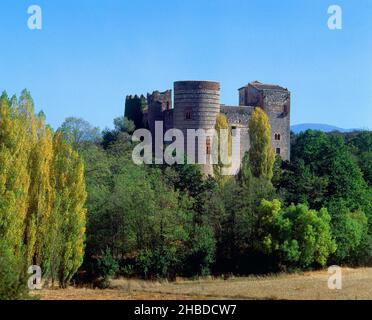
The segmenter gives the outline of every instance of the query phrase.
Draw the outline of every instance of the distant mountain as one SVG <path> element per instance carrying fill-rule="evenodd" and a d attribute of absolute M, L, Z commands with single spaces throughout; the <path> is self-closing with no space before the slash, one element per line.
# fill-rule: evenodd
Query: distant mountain
<path fill-rule="evenodd" d="M 325 132 L 339 131 L 340 132 L 350 132 L 357 129 L 345 129 L 330 125 L 325 124 L 309 123 L 307 124 L 300 124 L 291 126 L 291 130 L 295 133 L 297 133 L 308 130 L 309 129 L 315 130 L 319 130 Z"/>

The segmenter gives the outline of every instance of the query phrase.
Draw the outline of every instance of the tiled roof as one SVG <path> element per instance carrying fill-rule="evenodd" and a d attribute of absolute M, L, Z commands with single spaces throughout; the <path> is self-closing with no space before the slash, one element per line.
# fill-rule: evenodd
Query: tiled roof
<path fill-rule="evenodd" d="M 239 89 L 241 89 L 247 87 L 248 85 L 252 85 L 254 87 L 258 90 L 282 90 L 287 91 L 288 89 L 278 85 L 272 84 L 265 84 L 258 81 L 254 81 Z"/>

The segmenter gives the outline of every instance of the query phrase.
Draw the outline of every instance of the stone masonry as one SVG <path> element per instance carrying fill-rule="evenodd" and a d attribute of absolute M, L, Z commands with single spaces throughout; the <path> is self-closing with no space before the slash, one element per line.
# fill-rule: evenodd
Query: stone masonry
<path fill-rule="evenodd" d="M 219 82 L 203 81 L 179 81 L 174 83 L 174 106 L 172 106 L 172 90 L 161 92 L 157 91 L 147 95 L 148 109 L 144 111 L 143 123 L 145 127 L 149 128 L 154 138 L 155 121 L 163 121 L 164 127 L 164 132 L 172 128 L 180 129 L 184 133 L 185 141 L 185 150 L 187 150 L 186 135 L 188 129 L 214 129 L 216 118 L 219 113 L 226 115 L 231 129 L 240 129 L 240 155 L 234 160 L 229 173 L 234 176 L 239 170 L 244 153 L 249 150 L 249 138 L 248 127 L 250 116 L 256 107 L 262 107 L 269 117 L 271 128 L 271 139 L 274 152 L 285 160 L 290 160 L 290 90 L 277 85 L 265 84 L 255 81 L 248 84 L 239 89 L 239 106 L 228 106 L 220 103 L 220 86 Z M 203 166 L 205 174 L 213 174 L 213 166 L 208 164 Z M 208 160 L 208 146 L 203 145 L 200 150 L 206 151 Z M 196 151 L 195 156 L 197 160 L 198 151 Z"/>

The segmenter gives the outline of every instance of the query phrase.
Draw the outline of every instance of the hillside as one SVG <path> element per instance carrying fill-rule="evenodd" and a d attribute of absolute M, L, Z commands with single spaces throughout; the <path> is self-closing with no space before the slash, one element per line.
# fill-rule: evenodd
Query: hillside
<path fill-rule="evenodd" d="M 309 129 L 315 130 L 319 130 L 325 132 L 339 131 L 340 132 L 349 132 L 357 129 L 347 129 L 341 128 L 334 126 L 326 124 L 310 123 L 307 123 L 303 124 L 291 125 L 291 130 L 295 133 L 297 133 L 308 130 Z"/>

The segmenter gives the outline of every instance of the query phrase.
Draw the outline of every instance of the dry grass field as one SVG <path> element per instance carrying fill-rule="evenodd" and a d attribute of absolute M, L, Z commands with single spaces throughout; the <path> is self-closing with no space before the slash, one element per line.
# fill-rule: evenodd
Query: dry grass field
<path fill-rule="evenodd" d="M 208 278 L 195 281 L 180 279 L 174 282 L 168 282 L 118 279 L 113 281 L 110 289 L 103 290 L 71 287 L 65 290 L 57 290 L 45 289 L 34 294 L 45 300 L 141 300 L 145 299 L 162 300 L 179 299 L 183 300 L 194 299 L 286 299 L 317 300 L 329 299 L 348 300 L 359 300 L 372 299 L 372 268 L 362 268 L 356 269 L 342 268 L 342 290 L 328 290 L 328 275 L 327 270 L 297 274 L 283 274 L 261 277 L 230 278 L 229 280 Z"/>

